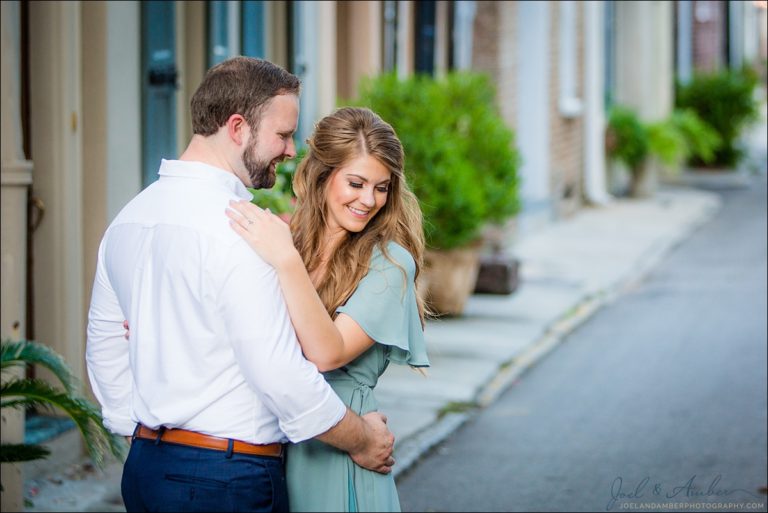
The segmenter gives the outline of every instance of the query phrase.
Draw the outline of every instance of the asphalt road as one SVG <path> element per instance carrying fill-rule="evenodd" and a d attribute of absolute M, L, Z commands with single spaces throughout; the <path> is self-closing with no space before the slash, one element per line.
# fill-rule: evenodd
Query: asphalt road
<path fill-rule="evenodd" d="M 723 208 L 715 218 L 672 251 L 640 284 L 587 321 L 500 397 L 397 480 L 403 511 L 766 511 L 767 458 L 766 291 L 766 185 L 764 177 L 748 189 L 722 190 Z"/>

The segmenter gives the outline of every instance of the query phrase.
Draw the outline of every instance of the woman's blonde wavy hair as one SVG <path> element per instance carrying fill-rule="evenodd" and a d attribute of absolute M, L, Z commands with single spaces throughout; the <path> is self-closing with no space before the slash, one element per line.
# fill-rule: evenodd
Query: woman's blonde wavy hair
<path fill-rule="evenodd" d="M 373 248 L 378 246 L 386 258 L 395 263 L 387 252 L 387 242 L 394 241 L 410 252 L 416 264 L 416 277 L 423 266 L 424 238 L 421 212 L 417 199 L 408 187 L 404 174 L 404 154 L 402 145 L 393 128 L 370 109 L 358 107 L 342 107 L 319 121 L 312 136 L 307 140 L 308 146 L 307 153 L 298 166 L 293 181 L 293 188 L 297 198 L 297 206 L 290 223 L 295 244 L 309 273 L 319 268 L 326 223 L 326 191 L 331 175 L 338 169 L 359 156 L 368 155 L 376 159 L 391 172 L 387 201 L 361 232 L 349 233 L 331 257 L 325 275 L 318 287 L 318 293 L 331 318 L 336 318 L 336 308 L 346 302 L 368 270 Z M 423 327 L 425 312 L 423 301 L 417 292 L 418 309 Z"/>

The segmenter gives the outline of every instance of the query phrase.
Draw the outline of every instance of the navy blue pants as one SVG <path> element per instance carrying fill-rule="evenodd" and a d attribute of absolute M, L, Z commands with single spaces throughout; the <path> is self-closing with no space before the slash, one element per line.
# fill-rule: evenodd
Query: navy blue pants
<path fill-rule="evenodd" d="M 121 488 L 123 498 L 127 512 L 168 511 L 233 511 L 288 511 L 288 499 L 283 458 L 233 453 L 229 458 L 226 452 L 136 438 L 132 443 L 129 454 L 124 466 Z"/>

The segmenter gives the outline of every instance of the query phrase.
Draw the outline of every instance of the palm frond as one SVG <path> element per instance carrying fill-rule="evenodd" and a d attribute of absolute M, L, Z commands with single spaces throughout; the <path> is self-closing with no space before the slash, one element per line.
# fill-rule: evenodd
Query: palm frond
<path fill-rule="evenodd" d="M 31 461 L 47 457 L 50 453 L 50 450 L 40 445 L 32 444 L 2 444 L 0 447 L 0 463 Z"/>
<path fill-rule="evenodd" d="M 0 395 L 4 399 L 0 403 L 0 407 L 16 408 L 32 405 L 49 408 L 57 407 L 64 411 L 75 423 L 82 435 L 89 453 L 91 457 L 98 466 L 102 466 L 104 453 L 108 451 L 118 458 L 122 457 L 125 447 L 120 437 L 110 432 L 104 425 L 99 410 L 85 398 L 80 397 L 72 392 L 63 392 L 54 388 L 45 381 L 38 379 L 24 379 L 16 378 L 0 384 Z"/>
<path fill-rule="evenodd" d="M 29 364 L 41 365 L 51 371 L 59 380 L 68 392 L 76 390 L 79 382 L 72 374 L 63 357 L 48 346 L 34 341 L 24 340 L 15 341 L 8 339 L 2 341 L 2 348 L 0 352 L 1 369 Z"/>

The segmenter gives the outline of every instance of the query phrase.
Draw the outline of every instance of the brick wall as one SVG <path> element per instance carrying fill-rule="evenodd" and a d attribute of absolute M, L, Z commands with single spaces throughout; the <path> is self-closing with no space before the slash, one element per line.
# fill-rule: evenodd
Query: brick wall
<path fill-rule="evenodd" d="M 549 117 L 551 154 L 550 159 L 550 184 L 555 213 L 559 217 L 568 217 L 577 211 L 582 205 L 583 175 L 584 127 L 583 114 L 572 118 L 566 118 L 560 112 L 558 103 L 560 90 L 559 49 L 560 41 L 560 10 L 557 2 L 553 0 L 550 4 L 550 54 Z M 577 25 L 576 29 L 577 51 L 576 81 L 578 97 L 584 100 L 584 37 L 583 33 L 584 17 L 583 5 L 579 2 L 577 9 Z"/>
<path fill-rule="evenodd" d="M 473 27 L 472 60 L 472 68 L 476 71 L 489 73 L 495 83 L 498 83 L 499 68 L 498 64 L 499 28 L 499 2 L 491 1 L 477 1 L 476 6 L 476 12 Z"/>
<path fill-rule="evenodd" d="M 477 1 L 473 32 L 473 44 L 472 67 L 474 71 L 488 73 L 496 88 L 498 106 L 502 117 L 507 125 L 516 135 L 518 131 L 516 115 L 517 93 L 517 47 L 516 43 L 517 31 L 517 2 L 484 1 Z M 488 253 L 507 246 L 515 239 L 516 221 L 513 217 L 500 229 L 487 226 L 484 232 L 485 241 L 483 250 Z"/>
<path fill-rule="evenodd" d="M 516 34 L 516 19 L 517 7 L 516 2 L 478 1 L 473 29 L 473 71 L 489 73 L 497 91 L 497 101 L 502 117 L 510 128 L 516 130 L 516 50 L 515 40 Z"/>
<path fill-rule="evenodd" d="M 714 71 L 726 65 L 726 41 L 727 33 L 726 2 L 715 0 L 695 0 L 693 4 L 693 70 L 699 72 Z"/>

